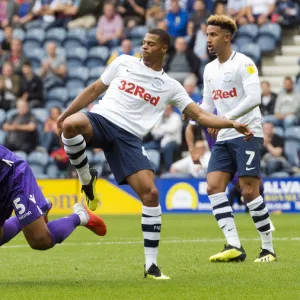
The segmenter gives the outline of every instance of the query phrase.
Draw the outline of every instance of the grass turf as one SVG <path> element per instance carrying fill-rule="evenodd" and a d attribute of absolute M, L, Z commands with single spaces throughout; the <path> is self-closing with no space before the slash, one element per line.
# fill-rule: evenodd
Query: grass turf
<path fill-rule="evenodd" d="M 83 299 L 200 299 L 300 299 L 299 271 L 300 223 L 298 215 L 276 215 L 272 217 L 276 230 L 274 234 L 276 251 L 279 259 L 277 263 L 263 264 L 254 264 L 253 261 L 259 253 L 260 242 L 253 223 L 248 215 L 236 215 L 236 222 L 243 244 L 248 256 L 244 263 L 210 263 L 207 257 L 222 250 L 224 242 L 222 234 L 212 216 L 208 215 L 164 215 L 161 242 L 159 253 L 159 264 L 165 274 L 171 277 L 170 281 L 159 282 L 143 279 L 143 268 L 144 258 L 139 216 L 108 216 L 104 218 L 108 227 L 108 235 L 104 238 L 99 238 L 85 228 L 78 228 L 63 244 L 45 252 L 33 251 L 27 245 L 21 233 L 13 241 L 0 248 L 1 265 L 0 280 L 0 300 L 27 299 L 31 300 Z"/>

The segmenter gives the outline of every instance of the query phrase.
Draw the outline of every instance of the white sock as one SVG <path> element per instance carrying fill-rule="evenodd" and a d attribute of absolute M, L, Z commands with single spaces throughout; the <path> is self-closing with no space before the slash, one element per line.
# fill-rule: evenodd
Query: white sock
<path fill-rule="evenodd" d="M 86 150 L 86 143 L 82 135 L 81 134 L 69 139 L 65 138 L 62 133 L 62 140 L 64 145 L 64 149 L 68 156 L 71 164 L 74 166 L 77 172 L 80 181 L 82 185 L 88 185 L 92 178 L 89 169 L 89 164 L 87 158 L 85 148 Z"/>
<path fill-rule="evenodd" d="M 212 205 L 213 213 L 217 221 L 219 226 L 222 230 L 227 241 L 227 243 L 233 246 L 240 248 L 241 244 L 239 238 L 234 220 L 233 212 L 228 200 L 225 192 L 214 194 L 208 196 Z"/>
<path fill-rule="evenodd" d="M 142 230 L 144 238 L 144 246 L 145 260 L 146 270 L 148 270 L 151 266 L 153 264 L 157 265 L 158 248 L 160 239 L 161 223 L 161 207 L 160 205 L 156 207 L 150 207 L 142 206 Z"/>
<path fill-rule="evenodd" d="M 273 254 L 274 252 L 272 236 L 272 230 L 271 221 L 269 215 L 268 209 L 264 203 L 262 196 L 260 196 L 248 203 L 247 204 L 249 211 L 250 214 L 261 237 L 262 245 L 262 249 L 270 250 Z"/>

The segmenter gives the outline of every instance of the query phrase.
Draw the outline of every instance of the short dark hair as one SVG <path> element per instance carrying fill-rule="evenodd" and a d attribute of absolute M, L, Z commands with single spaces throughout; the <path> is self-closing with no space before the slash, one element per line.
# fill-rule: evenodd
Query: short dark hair
<path fill-rule="evenodd" d="M 151 34 L 159 36 L 159 38 L 162 43 L 162 44 L 167 45 L 168 49 L 171 47 L 171 39 L 169 34 L 165 30 L 158 28 L 154 28 L 150 30 L 149 29 L 148 33 Z"/>
<path fill-rule="evenodd" d="M 286 80 L 293 82 L 293 79 L 289 76 L 287 76 L 283 79 Z"/>
<path fill-rule="evenodd" d="M 33 67 L 32 66 L 31 62 L 27 60 L 27 62 L 26 60 L 23 64 L 23 66 Z"/>

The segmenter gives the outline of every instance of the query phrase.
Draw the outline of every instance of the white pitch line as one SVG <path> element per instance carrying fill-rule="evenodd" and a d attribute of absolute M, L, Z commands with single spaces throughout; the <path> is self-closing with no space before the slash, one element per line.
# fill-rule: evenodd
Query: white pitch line
<path fill-rule="evenodd" d="M 138 241 L 134 240 L 136 241 L 114 241 L 92 242 L 87 242 L 77 243 L 67 242 L 62 244 L 58 244 L 58 246 L 62 247 L 66 246 L 71 247 L 76 246 L 91 246 L 114 245 L 126 245 L 139 244 L 143 244 L 143 241 Z M 161 240 L 162 245 L 163 244 L 188 243 L 205 243 L 224 242 L 224 239 L 220 239 L 216 238 L 217 239 L 186 239 L 182 240 L 178 239 L 168 240 Z M 17 245 L 5 245 L 0 247 L 0 249 L 4 249 L 23 248 L 30 247 L 26 244 L 21 244 Z M 300 237 L 295 237 L 291 238 L 287 237 L 283 237 L 279 238 L 273 238 L 274 241 L 290 241 L 295 242 L 300 241 Z M 245 241 L 258 241 L 261 239 L 257 238 L 243 238 L 240 240 Z"/>

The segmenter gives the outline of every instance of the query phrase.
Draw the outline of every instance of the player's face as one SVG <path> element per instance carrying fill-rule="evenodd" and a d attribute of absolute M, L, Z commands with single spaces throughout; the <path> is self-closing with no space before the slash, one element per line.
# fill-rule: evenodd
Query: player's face
<path fill-rule="evenodd" d="M 143 41 L 142 50 L 142 57 L 145 62 L 145 60 L 149 61 L 153 61 L 159 57 L 164 56 L 167 51 L 167 46 L 162 44 L 160 40 L 158 35 L 151 34 L 147 33 Z"/>
<path fill-rule="evenodd" d="M 214 54 L 217 55 L 221 52 L 223 51 L 225 45 L 229 42 L 230 42 L 230 35 L 227 31 L 222 29 L 218 26 L 213 25 L 209 25 L 207 28 L 207 40 L 208 50 L 210 54 Z"/>

